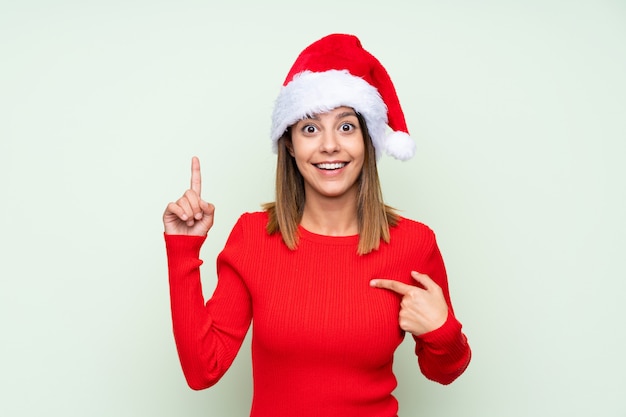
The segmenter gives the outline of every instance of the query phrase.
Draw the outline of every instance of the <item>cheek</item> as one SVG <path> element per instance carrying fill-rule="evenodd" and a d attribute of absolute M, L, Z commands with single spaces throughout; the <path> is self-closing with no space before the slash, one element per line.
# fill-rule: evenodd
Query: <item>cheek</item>
<path fill-rule="evenodd" d="M 355 160 L 357 160 L 360 165 L 364 164 L 366 150 L 364 145 L 362 144 L 355 144 L 351 151 L 352 155 L 353 156 Z"/>
<path fill-rule="evenodd" d="M 293 141 L 291 152 L 292 156 L 297 160 L 308 160 L 314 154 L 316 149 L 316 145 L 311 141 Z"/>

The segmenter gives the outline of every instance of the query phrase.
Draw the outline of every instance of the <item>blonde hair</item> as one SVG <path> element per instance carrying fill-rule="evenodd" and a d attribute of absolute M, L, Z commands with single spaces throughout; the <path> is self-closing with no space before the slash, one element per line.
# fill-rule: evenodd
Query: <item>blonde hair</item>
<path fill-rule="evenodd" d="M 357 113 L 358 118 L 363 134 L 365 149 L 365 156 L 362 171 L 358 179 L 357 208 L 357 219 L 359 235 L 358 254 L 363 255 L 378 249 L 381 240 L 389 244 L 390 238 L 389 228 L 398 224 L 399 216 L 394 209 L 384 204 L 377 168 L 375 150 L 363 118 Z M 277 143 L 276 196 L 276 201 L 264 204 L 263 209 L 269 214 L 269 219 L 266 229 L 269 234 L 280 232 L 285 243 L 290 249 L 295 250 L 299 243 L 298 226 L 302 218 L 305 200 L 304 180 L 297 167 L 295 160 L 288 151 L 287 145 L 291 140 L 290 128 L 279 139 Z"/>

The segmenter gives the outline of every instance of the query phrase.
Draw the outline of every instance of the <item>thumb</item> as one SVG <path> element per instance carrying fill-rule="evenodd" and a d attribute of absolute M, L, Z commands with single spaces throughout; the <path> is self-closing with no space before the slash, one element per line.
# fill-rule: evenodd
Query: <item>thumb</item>
<path fill-rule="evenodd" d="M 214 205 L 203 200 L 200 200 L 200 207 L 205 215 L 213 215 L 215 211 L 215 207 Z"/>
<path fill-rule="evenodd" d="M 412 278 L 426 290 L 430 290 L 438 286 L 428 275 L 420 273 L 416 271 L 412 271 L 411 274 Z"/>

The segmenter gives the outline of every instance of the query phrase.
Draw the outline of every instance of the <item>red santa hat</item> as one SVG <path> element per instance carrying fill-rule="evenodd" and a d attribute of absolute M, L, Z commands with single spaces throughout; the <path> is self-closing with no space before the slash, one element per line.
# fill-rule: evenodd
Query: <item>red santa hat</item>
<path fill-rule="evenodd" d="M 376 152 L 377 160 L 383 152 L 400 160 L 407 160 L 415 154 L 415 144 L 409 135 L 404 115 L 392 82 L 386 70 L 376 58 L 364 49 L 356 36 L 345 34 L 331 34 L 311 44 L 301 52 L 287 75 L 275 104 L 272 119 L 271 137 L 274 151 L 277 151 L 277 142 L 289 126 L 306 117 L 326 112 L 341 106 L 351 107 L 364 118 Z"/>

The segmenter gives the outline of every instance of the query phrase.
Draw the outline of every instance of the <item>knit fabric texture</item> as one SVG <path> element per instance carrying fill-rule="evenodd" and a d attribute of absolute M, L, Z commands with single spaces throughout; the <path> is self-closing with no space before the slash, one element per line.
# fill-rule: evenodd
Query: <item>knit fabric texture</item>
<path fill-rule="evenodd" d="M 200 274 L 200 249 L 206 237 L 166 235 L 173 330 L 182 369 L 190 388 L 203 389 L 214 385 L 230 367 L 252 323 L 252 356 L 254 392 L 250 416 L 255 417 L 319 416 L 332 417 L 397 417 L 398 404 L 392 393 L 397 383 L 392 369 L 394 352 L 405 336 L 398 323 L 401 295 L 368 285 L 372 278 L 385 278 L 416 285 L 409 273 L 414 270 L 429 275 L 443 290 L 449 309 L 447 321 L 437 330 L 413 338 L 419 367 L 424 377 L 443 384 L 450 383 L 463 373 L 470 360 L 471 352 L 460 323 L 455 317 L 450 299 L 445 267 L 432 230 L 420 223 L 404 218 L 391 231 L 391 242 L 366 255 L 357 255 L 358 236 L 334 237 L 318 235 L 301 228 L 299 245 L 296 250 L 288 249 L 278 233 L 269 236 L 265 229 L 268 219 L 266 212 L 244 213 L 238 220 L 217 260 L 218 283 L 211 298 L 204 300 Z"/>

